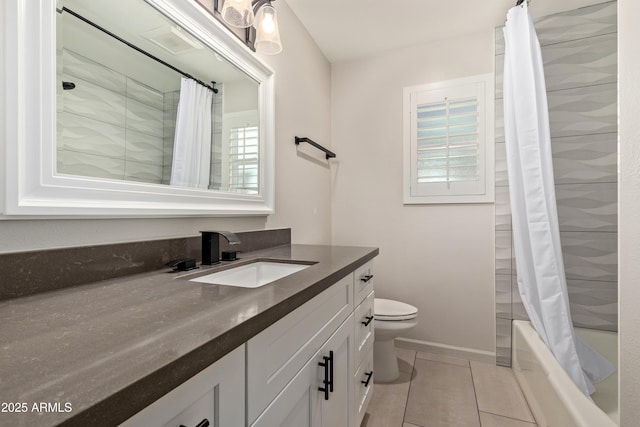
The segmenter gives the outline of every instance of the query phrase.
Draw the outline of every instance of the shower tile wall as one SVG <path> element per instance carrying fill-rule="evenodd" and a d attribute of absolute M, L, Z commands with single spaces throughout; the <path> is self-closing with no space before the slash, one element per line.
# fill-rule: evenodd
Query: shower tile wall
<path fill-rule="evenodd" d="M 616 2 L 612 1 L 536 19 L 535 25 L 542 48 L 548 99 L 555 181 L 561 239 L 572 317 L 575 326 L 617 331 L 617 33 Z M 517 274 L 513 254 L 502 102 L 502 78 L 504 55 L 504 43 L 502 28 L 496 28 L 496 206 L 496 256 L 495 260 L 496 292 L 496 347 L 497 364 L 507 366 L 511 364 L 511 319 L 528 319 L 517 290 Z"/>
<path fill-rule="evenodd" d="M 178 104 L 180 91 L 177 90 L 172 92 L 168 92 L 164 94 L 163 121 L 164 119 L 163 158 L 163 164 L 162 183 L 168 185 L 170 184 L 173 155 L 173 150 L 175 131 Z"/>
<path fill-rule="evenodd" d="M 210 189 L 220 189 L 222 186 L 222 158 L 223 154 L 222 145 L 222 131 L 224 106 L 223 102 L 224 98 L 224 84 L 219 84 L 215 86 L 218 89 L 218 93 L 214 95 L 213 111 L 212 134 L 211 172 L 210 175 Z"/>
<path fill-rule="evenodd" d="M 163 149 L 163 94 L 155 90 L 69 50 L 58 51 L 58 64 L 64 64 L 58 68 L 59 80 L 76 83 L 75 89 L 63 91 L 58 101 L 58 133 L 57 138 L 58 172 L 67 174 L 158 183 L 162 181 Z"/>

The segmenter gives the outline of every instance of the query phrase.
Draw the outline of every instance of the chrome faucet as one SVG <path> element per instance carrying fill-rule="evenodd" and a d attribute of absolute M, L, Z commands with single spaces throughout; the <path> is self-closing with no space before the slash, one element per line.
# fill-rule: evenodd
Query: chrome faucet
<path fill-rule="evenodd" d="M 219 236 L 223 236 L 228 241 L 230 245 L 237 245 L 241 243 L 240 239 L 233 233 L 226 231 L 201 231 L 202 235 L 202 265 L 212 265 L 220 262 L 220 253 Z"/>

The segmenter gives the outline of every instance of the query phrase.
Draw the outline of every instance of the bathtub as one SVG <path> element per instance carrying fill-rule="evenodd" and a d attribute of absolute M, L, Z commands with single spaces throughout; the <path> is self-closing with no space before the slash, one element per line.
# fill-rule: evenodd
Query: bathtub
<path fill-rule="evenodd" d="M 576 334 L 616 366 L 616 372 L 606 379 L 596 385 L 596 392 L 591 396 L 593 400 L 589 399 L 578 389 L 556 361 L 529 322 L 513 320 L 512 362 L 513 370 L 539 426 L 568 427 L 613 427 L 619 425 L 617 386 L 617 334 L 613 332 L 576 328 Z"/>

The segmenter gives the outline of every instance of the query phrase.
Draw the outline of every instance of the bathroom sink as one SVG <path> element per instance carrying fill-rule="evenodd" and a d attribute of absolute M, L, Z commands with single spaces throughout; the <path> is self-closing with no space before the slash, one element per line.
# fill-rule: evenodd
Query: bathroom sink
<path fill-rule="evenodd" d="M 260 261 L 243 265 L 215 273 L 198 277 L 189 281 L 211 284 L 251 288 L 257 288 L 268 284 L 272 282 L 295 273 L 304 269 L 308 268 L 311 264 L 273 262 L 267 261 Z"/>

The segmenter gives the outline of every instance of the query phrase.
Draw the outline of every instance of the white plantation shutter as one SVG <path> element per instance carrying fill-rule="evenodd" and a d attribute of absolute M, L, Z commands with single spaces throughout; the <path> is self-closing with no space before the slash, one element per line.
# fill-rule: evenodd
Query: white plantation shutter
<path fill-rule="evenodd" d="M 471 98 L 460 100 L 450 100 L 445 98 L 444 102 L 417 105 L 417 183 L 465 181 L 478 181 L 479 146 L 478 141 L 478 107 L 476 98 Z"/>
<path fill-rule="evenodd" d="M 259 132 L 257 126 L 250 126 L 246 127 L 237 127 L 231 129 L 229 137 L 229 189 L 245 191 L 258 191 L 259 187 L 258 177 L 259 155 Z"/>
<path fill-rule="evenodd" d="M 421 86 L 405 89 L 405 203 L 460 203 L 492 201 L 493 193 L 488 184 L 487 173 L 493 156 L 492 142 L 487 135 L 492 127 L 492 115 L 487 107 L 487 85 L 486 76 L 480 76 L 482 81 L 466 79 Z"/>

